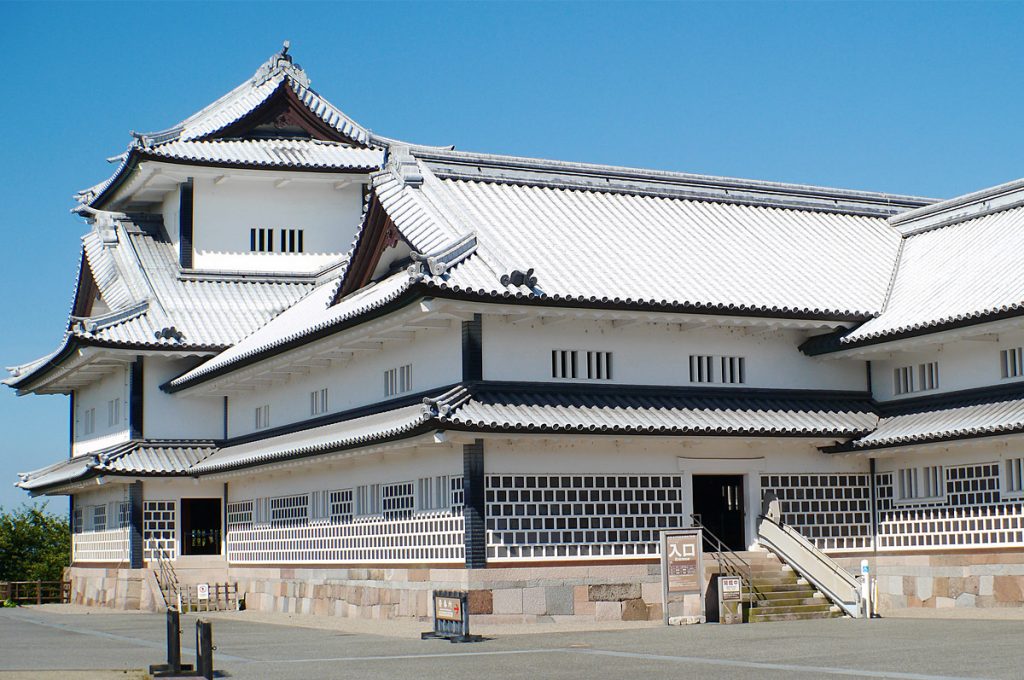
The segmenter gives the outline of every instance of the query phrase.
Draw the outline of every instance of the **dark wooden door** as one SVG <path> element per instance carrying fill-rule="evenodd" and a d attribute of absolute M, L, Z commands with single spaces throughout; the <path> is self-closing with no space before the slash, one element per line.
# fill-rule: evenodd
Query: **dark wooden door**
<path fill-rule="evenodd" d="M 694 514 L 698 515 L 701 523 L 730 549 L 738 551 L 747 549 L 745 537 L 744 516 L 743 475 L 693 475 L 693 500 Z M 705 540 L 705 551 L 717 551 L 717 547 Z"/>

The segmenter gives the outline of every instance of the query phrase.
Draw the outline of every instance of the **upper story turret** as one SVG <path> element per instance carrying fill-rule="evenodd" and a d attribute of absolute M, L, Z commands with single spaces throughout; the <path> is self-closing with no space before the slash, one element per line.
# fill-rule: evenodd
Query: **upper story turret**
<path fill-rule="evenodd" d="M 186 274 L 221 273 L 311 275 L 340 262 L 351 246 L 361 217 L 368 175 L 382 164 L 384 143 L 310 88 L 310 78 L 292 59 L 286 47 L 263 64 L 250 79 L 213 103 L 169 129 L 145 134 L 133 133 L 133 143 L 118 159 L 119 167 L 107 181 L 78 193 L 79 212 L 89 215 L 98 210 L 134 214 L 160 215 L 166 234 L 178 253 L 179 266 Z"/>

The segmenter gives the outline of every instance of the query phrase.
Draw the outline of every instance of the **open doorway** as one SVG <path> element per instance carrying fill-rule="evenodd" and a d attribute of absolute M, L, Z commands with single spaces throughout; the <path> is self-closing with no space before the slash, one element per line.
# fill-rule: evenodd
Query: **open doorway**
<path fill-rule="evenodd" d="M 182 525 L 181 532 L 181 555 L 221 555 L 221 500 L 216 498 L 202 498 L 200 499 L 181 499 L 181 508 Z"/>
<path fill-rule="evenodd" d="M 739 551 L 746 550 L 743 475 L 693 475 L 693 503 L 694 513 L 702 524 L 731 550 Z M 704 551 L 716 551 L 717 547 L 705 541 Z"/>

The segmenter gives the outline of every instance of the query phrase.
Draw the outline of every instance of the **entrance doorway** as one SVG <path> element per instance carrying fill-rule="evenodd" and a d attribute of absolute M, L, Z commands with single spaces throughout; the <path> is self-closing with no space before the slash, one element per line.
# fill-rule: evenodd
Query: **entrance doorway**
<path fill-rule="evenodd" d="M 693 509 L 701 524 L 722 541 L 729 549 L 739 551 L 746 549 L 744 514 L 743 475 L 693 475 Z M 716 547 L 705 540 L 704 551 L 717 551 Z"/>
<path fill-rule="evenodd" d="M 181 499 L 182 526 L 181 533 L 181 555 L 221 555 L 221 500 L 216 498 L 203 498 L 201 499 Z"/>

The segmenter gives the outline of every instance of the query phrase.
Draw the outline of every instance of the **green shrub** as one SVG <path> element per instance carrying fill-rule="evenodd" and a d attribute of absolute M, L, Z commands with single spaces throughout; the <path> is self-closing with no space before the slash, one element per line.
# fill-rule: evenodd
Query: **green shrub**
<path fill-rule="evenodd" d="M 57 516 L 46 512 L 46 506 L 39 507 L 24 505 L 17 510 L 9 511 L 0 508 L 0 581 L 53 581 L 62 579 L 64 568 L 70 564 L 70 531 L 66 517 Z"/>

